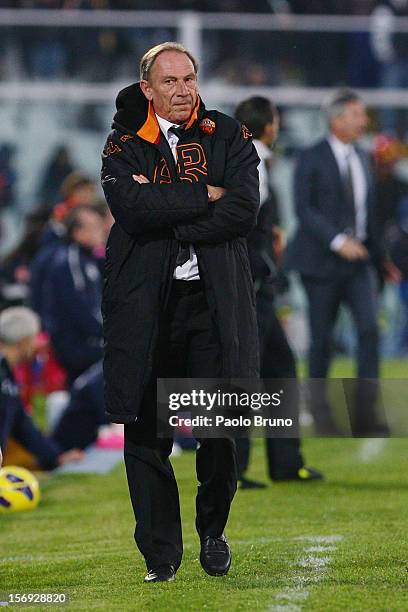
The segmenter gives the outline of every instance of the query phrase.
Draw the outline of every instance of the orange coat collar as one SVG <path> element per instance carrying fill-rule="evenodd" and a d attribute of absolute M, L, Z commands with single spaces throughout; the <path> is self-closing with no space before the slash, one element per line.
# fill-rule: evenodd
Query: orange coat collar
<path fill-rule="evenodd" d="M 137 135 L 141 138 L 153 144 L 158 144 L 160 137 L 160 129 L 154 110 L 153 105 L 151 101 L 149 101 L 148 106 L 148 114 L 145 122 L 142 126 L 137 132 Z M 200 98 L 201 97 L 197 96 L 197 100 L 195 106 L 188 122 L 185 129 L 189 129 L 193 124 L 197 120 L 200 103 Z"/>

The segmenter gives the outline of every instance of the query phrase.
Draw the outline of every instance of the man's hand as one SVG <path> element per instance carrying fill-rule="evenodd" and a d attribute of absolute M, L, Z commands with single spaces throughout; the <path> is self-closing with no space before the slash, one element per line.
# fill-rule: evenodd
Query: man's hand
<path fill-rule="evenodd" d="M 208 197 L 208 201 L 213 203 L 214 202 L 218 200 L 225 195 L 226 191 L 226 189 L 222 187 L 218 187 L 209 185 L 207 185 Z"/>
<path fill-rule="evenodd" d="M 208 197 L 208 201 L 213 203 L 218 200 L 225 195 L 226 191 L 223 187 L 219 187 L 207 185 Z M 145 184 L 150 182 L 143 174 L 137 175 L 135 174 L 131 176 L 134 180 L 140 184 Z"/>
<path fill-rule="evenodd" d="M 364 245 L 360 241 L 353 238 L 347 238 L 340 248 L 335 252 L 340 256 L 348 261 L 352 261 L 363 260 L 368 259 L 369 255 L 368 251 Z"/>
<path fill-rule="evenodd" d="M 70 450 L 65 452 L 59 455 L 57 460 L 59 465 L 61 466 L 68 462 L 73 461 L 80 461 L 84 459 L 85 455 L 84 451 L 83 451 L 79 449 L 72 449 Z"/>
<path fill-rule="evenodd" d="M 398 283 L 402 281 L 402 276 L 401 272 L 395 265 L 391 260 L 387 259 L 383 264 L 384 276 L 384 280 L 390 282 L 394 283 Z"/>
<path fill-rule="evenodd" d="M 134 180 L 140 184 L 143 184 L 151 182 L 143 175 L 142 174 L 138 175 L 135 174 L 131 176 Z"/>

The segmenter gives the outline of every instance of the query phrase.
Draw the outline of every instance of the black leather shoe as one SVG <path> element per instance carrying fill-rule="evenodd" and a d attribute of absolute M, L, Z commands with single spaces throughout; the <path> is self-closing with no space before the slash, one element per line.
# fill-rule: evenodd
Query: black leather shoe
<path fill-rule="evenodd" d="M 264 483 L 259 481 L 248 479 L 242 476 L 239 480 L 240 484 L 239 488 L 244 490 L 251 489 L 262 489 L 266 488 L 267 485 Z"/>
<path fill-rule="evenodd" d="M 379 422 L 375 422 L 371 424 L 367 424 L 355 425 L 352 430 L 353 437 L 377 437 L 384 438 L 389 437 L 390 431 L 388 425 L 384 423 Z"/>
<path fill-rule="evenodd" d="M 162 565 L 148 571 L 148 574 L 145 576 L 144 581 L 145 583 L 158 582 L 170 582 L 175 580 L 175 570 L 173 566 L 169 564 L 170 565 Z"/>
<path fill-rule="evenodd" d="M 211 576 L 221 576 L 227 574 L 230 568 L 231 562 L 231 551 L 227 540 L 224 534 L 219 537 L 213 537 L 207 536 L 201 540 L 200 562 L 204 570 Z"/>

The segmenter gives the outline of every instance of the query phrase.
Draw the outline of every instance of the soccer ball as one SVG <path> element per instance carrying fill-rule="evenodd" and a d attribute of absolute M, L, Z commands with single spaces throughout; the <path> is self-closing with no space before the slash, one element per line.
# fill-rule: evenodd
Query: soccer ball
<path fill-rule="evenodd" d="M 13 466 L 7 466 L 0 470 L 0 513 L 5 512 L 15 512 L 25 510 L 32 510 L 38 505 L 40 498 L 40 493 L 38 480 L 31 472 L 24 468 Z"/>

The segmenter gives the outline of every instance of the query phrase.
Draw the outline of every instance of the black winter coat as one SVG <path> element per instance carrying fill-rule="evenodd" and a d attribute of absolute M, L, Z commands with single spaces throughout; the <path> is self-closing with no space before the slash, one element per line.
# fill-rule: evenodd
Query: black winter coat
<path fill-rule="evenodd" d="M 254 225 L 259 205 L 258 158 L 248 130 L 233 119 L 217 111 L 207 111 L 200 99 L 177 146 L 178 166 L 177 170 L 167 141 L 161 134 L 151 103 L 147 102 L 137 83 L 120 91 L 116 102 L 117 112 L 103 152 L 102 183 L 106 198 L 116 222 L 108 239 L 102 311 L 103 315 L 105 344 L 104 367 L 106 409 L 113 422 L 132 423 L 137 417 L 145 388 L 151 377 L 158 336 L 159 320 L 168 298 L 180 241 L 185 241 L 194 245 L 208 302 L 218 327 L 222 349 L 222 377 L 256 377 L 258 373 L 258 345 L 255 300 L 245 238 Z M 227 188 L 227 194 L 214 204 L 209 204 L 206 183 Z M 151 183 L 140 185 L 132 179 L 132 174 L 144 174 Z"/>

